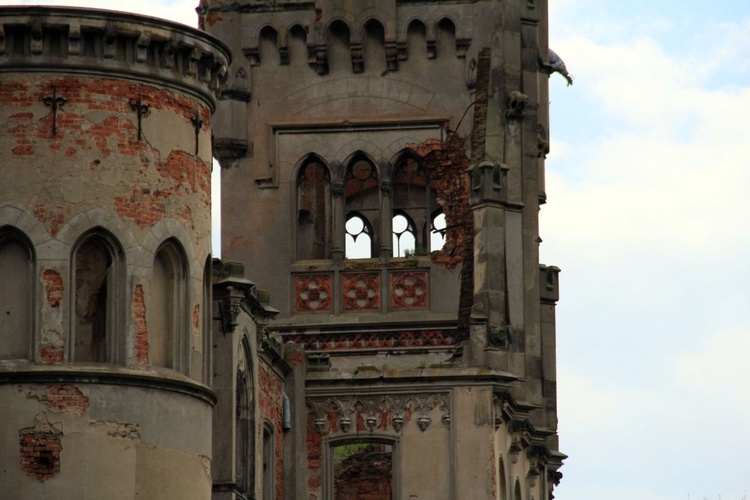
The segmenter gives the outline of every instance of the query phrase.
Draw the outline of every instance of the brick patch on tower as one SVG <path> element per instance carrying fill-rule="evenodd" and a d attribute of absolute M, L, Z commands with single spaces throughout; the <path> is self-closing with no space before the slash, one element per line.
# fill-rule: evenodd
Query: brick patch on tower
<path fill-rule="evenodd" d="M 62 413 L 80 416 L 87 412 L 89 408 L 89 398 L 82 393 L 77 387 L 70 385 L 50 385 L 45 388 L 33 389 L 28 390 L 26 396 L 31 399 L 35 399 L 45 404 L 50 411 L 54 413 Z"/>
<path fill-rule="evenodd" d="M 64 289 L 63 288 L 63 283 L 60 274 L 53 270 L 46 269 L 42 274 L 44 285 L 45 285 L 47 302 L 51 307 L 55 308 L 59 307 L 62 297 Z"/>
<path fill-rule="evenodd" d="M 21 469 L 27 476 L 37 479 L 42 482 L 59 474 L 61 467 L 60 453 L 62 449 L 61 439 L 63 435 L 61 423 L 50 423 L 44 411 L 36 415 L 34 427 L 19 429 L 20 463 Z"/>
<path fill-rule="evenodd" d="M 142 283 L 135 286 L 132 303 L 132 314 L 133 324 L 135 328 L 135 354 L 138 364 L 143 366 L 148 364 L 149 345 L 148 340 L 148 329 L 146 321 L 146 308 Z"/>

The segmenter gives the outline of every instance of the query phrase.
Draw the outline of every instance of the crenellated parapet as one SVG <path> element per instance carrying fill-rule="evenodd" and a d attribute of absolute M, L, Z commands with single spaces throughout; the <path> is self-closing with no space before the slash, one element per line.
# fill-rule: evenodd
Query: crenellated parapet
<path fill-rule="evenodd" d="M 263 44 L 268 41 L 276 50 L 272 61 L 285 65 L 290 63 L 289 48 L 297 42 L 306 46 L 308 63 L 321 75 L 327 74 L 332 43 L 340 40 L 350 51 L 353 74 L 364 72 L 366 46 L 371 39 L 377 39 L 384 47 L 387 71 L 397 71 L 399 62 L 409 60 L 411 39 L 418 35 L 425 46 L 424 53 L 429 60 L 438 57 L 438 38 L 444 35 L 452 38 L 454 47 L 451 51 L 459 58 L 465 58 L 474 36 L 473 19 L 466 15 L 466 2 L 446 4 L 441 2 L 380 2 L 364 1 L 343 9 L 331 2 L 318 0 L 314 2 L 307 1 L 273 2 L 245 2 L 205 1 L 197 8 L 204 27 L 209 29 L 234 13 L 243 14 L 240 38 L 241 49 L 253 67 L 264 63 Z M 274 16 L 267 16 L 270 10 Z"/>
<path fill-rule="evenodd" d="M 225 80 L 231 56 L 226 46 L 209 35 L 186 26 L 154 18 L 89 9 L 14 6 L 0 8 L 0 73 L 42 72 L 114 77 L 141 83 L 165 85 L 203 100 L 213 110 L 220 87 Z"/>

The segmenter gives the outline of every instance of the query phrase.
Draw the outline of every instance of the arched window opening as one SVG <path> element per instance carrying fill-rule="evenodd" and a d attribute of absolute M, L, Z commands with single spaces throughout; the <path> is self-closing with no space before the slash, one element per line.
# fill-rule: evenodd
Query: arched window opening
<path fill-rule="evenodd" d="M 310 161 L 300 169 L 297 180 L 297 256 L 298 260 L 321 259 L 326 259 L 330 257 L 332 216 L 330 189 L 330 177 L 327 169 L 320 163 L 316 161 Z"/>
<path fill-rule="evenodd" d="M 119 305 L 123 300 L 121 288 L 123 279 L 120 275 L 122 252 L 114 243 L 114 238 L 101 230 L 96 230 L 83 238 L 75 248 L 73 258 L 73 274 L 74 294 L 72 319 L 73 323 L 73 347 L 72 360 L 76 362 L 115 362 L 117 348 L 116 333 L 120 316 Z"/>
<path fill-rule="evenodd" d="M 204 266 L 203 280 L 202 315 L 202 341 L 203 359 L 202 366 L 203 374 L 202 379 L 205 385 L 211 386 L 212 382 L 212 327 L 211 323 L 213 276 L 212 256 L 209 253 Z"/>
<path fill-rule="evenodd" d="M 520 483 L 517 478 L 515 484 L 515 491 L 514 500 L 523 500 L 523 498 Z"/>
<path fill-rule="evenodd" d="M 330 489 L 333 494 L 327 497 L 336 500 L 345 500 L 366 498 L 370 500 L 389 500 L 393 499 L 394 483 L 394 477 L 395 447 L 393 442 L 381 439 L 366 439 L 361 440 L 337 442 L 331 445 L 327 466 L 330 467 Z"/>
<path fill-rule="evenodd" d="M 427 58 L 426 27 L 420 20 L 414 20 L 409 25 L 407 31 L 407 37 L 408 57 L 417 60 L 423 60 Z"/>
<path fill-rule="evenodd" d="M 177 241 L 169 240 L 157 251 L 154 261 L 152 287 L 152 308 L 149 344 L 150 361 L 153 366 L 168 368 L 184 372 L 184 362 L 182 354 L 182 349 L 185 342 L 185 316 L 187 308 L 187 268 L 182 250 Z"/>
<path fill-rule="evenodd" d="M 426 255 L 430 250 L 434 250 L 431 245 L 431 214 L 435 211 L 437 204 L 435 189 L 436 182 L 430 179 L 427 173 L 418 160 L 407 155 L 398 161 L 394 170 L 392 186 L 392 192 L 393 214 L 404 214 L 412 223 L 413 227 L 412 233 L 415 239 L 414 252 L 420 255 Z M 394 256 L 400 256 L 397 252 L 394 243 Z"/>
<path fill-rule="evenodd" d="M 455 25 L 449 18 L 443 18 L 438 23 L 436 32 L 438 57 L 456 57 L 455 38 Z"/>
<path fill-rule="evenodd" d="M 345 257 L 348 259 L 372 258 L 372 230 L 368 222 L 360 215 L 355 213 L 350 216 L 345 225 L 346 232 L 345 237 Z"/>
<path fill-rule="evenodd" d="M 499 476 L 498 486 L 499 490 L 499 500 L 506 500 L 507 496 L 507 487 L 506 476 L 503 458 L 501 456 L 499 459 L 499 468 L 498 472 Z"/>
<path fill-rule="evenodd" d="M 0 228 L 0 274 L 6 286 L 0 287 L 0 360 L 19 359 L 29 359 L 30 345 L 33 334 L 32 330 L 34 261 L 32 246 L 22 233 L 11 228 Z"/>
<path fill-rule="evenodd" d="M 263 500 L 274 500 L 275 480 L 275 454 L 274 431 L 270 424 L 264 424 L 263 429 L 262 456 L 263 470 L 262 496 Z"/>
<path fill-rule="evenodd" d="M 301 64 L 309 62 L 309 54 L 307 44 L 307 34 L 303 27 L 299 25 L 294 25 L 289 32 L 289 54 L 290 64 Z"/>
<path fill-rule="evenodd" d="M 349 166 L 345 178 L 344 187 L 346 223 L 346 258 L 367 258 L 376 256 L 379 242 L 380 212 L 380 199 L 378 175 L 374 165 L 363 159 L 353 161 Z M 365 252 L 366 256 L 362 255 L 359 250 L 354 253 L 355 244 L 364 253 L 365 241 L 369 241 L 369 251 Z M 359 241 L 364 235 L 368 235 L 361 244 Z M 361 220 L 361 225 L 357 222 L 353 219 Z"/>
<path fill-rule="evenodd" d="M 350 31 L 348 26 L 340 20 L 336 20 L 329 25 L 328 36 L 328 71 L 332 74 L 336 74 L 351 73 L 352 70 L 350 44 Z"/>
<path fill-rule="evenodd" d="M 261 30 L 259 38 L 259 56 L 261 64 L 278 65 L 280 60 L 279 56 L 277 32 L 271 26 L 266 26 Z"/>
<path fill-rule="evenodd" d="M 446 222 L 445 215 L 441 210 L 439 210 L 435 212 L 434 211 L 431 219 L 430 236 L 430 250 L 433 251 L 441 250 L 445 243 L 447 223 Z"/>
<path fill-rule="evenodd" d="M 369 20 L 364 27 L 365 32 L 364 49 L 364 63 L 366 72 L 380 75 L 387 69 L 385 47 L 385 32 L 381 23 L 375 20 Z"/>
<path fill-rule="evenodd" d="M 247 354 L 248 348 L 244 338 L 240 348 L 242 353 L 237 371 L 235 420 L 236 428 L 235 459 L 235 481 L 239 490 L 247 498 L 251 498 L 253 481 L 253 469 L 252 442 L 254 429 L 253 425 L 252 386 L 252 374 Z"/>
<path fill-rule="evenodd" d="M 393 218 L 392 222 L 393 238 L 393 257 L 406 257 L 415 253 L 416 245 L 416 231 L 413 223 L 405 214 L 396 214 Z"/>

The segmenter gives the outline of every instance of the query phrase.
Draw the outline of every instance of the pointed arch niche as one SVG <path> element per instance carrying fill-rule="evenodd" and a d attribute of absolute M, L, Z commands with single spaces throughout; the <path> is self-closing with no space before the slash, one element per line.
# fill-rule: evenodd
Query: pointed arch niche
<path fill-rule="evenodd" d="M 150 320 L 149 356 L 152 366 L 168 368 L 185 373 L 187 372 L 187 353 L 189 346 L 187 331 L 187 316 L 189 300 L 188 293 L 188 267 L 183 247 L 173 238 L 164 242 L 156 252 L 153 265 L 152 292 L 152 302 Z"/>
<path fill-rule="evenodd" d="M 71 317 L 71 340 L 72 350 L 70 358 L 73 362 L 122 363 L 123 318 L 125 271 L 124 252 L 114 236 L 102 228 L 96 228 L 82 235 L 73 247 L 71 267 L 72 273 L 73 295 Z"/>
<path fill-rule="evenodd" d="M 10 226 L 2 226 L 0 230 L 0 275 L 5 283 L 13 285 L 0 287 L 0 360 L 29 359 L 33 334 L 33 328 L 34 306 L 33 302 L 34 292 L 35 258 L 32 244 L 22 232 Z"/>

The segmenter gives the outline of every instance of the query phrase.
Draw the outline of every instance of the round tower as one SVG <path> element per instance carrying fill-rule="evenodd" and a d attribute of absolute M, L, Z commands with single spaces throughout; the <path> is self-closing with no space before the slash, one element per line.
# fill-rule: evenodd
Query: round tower
<path fill-rule="evenodd" d="M 0 439 L 0 477 L 4 498 L 161 498 L 200 499 L 210 498 L 211 414 L 215 398 L 210 389 L 209 339 L 211 118 L 230 57 L 228 48 L 208 35 L 185 26 L 143 16 L 89 9 L 24 7 L 0 7 L 0 255 Z"/>

